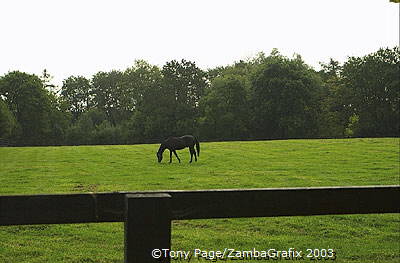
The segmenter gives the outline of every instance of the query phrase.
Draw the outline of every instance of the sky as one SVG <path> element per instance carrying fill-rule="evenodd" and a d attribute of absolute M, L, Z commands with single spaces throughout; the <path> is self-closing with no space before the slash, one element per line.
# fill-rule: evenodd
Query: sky
<path fill-rule="evenodd" d="M 348 56 L 363 56 L 376 51 L 382 47 L 393 47 L 399 44 L 399 4 L 392 3 L 387 0 L 338 0 L 334 1 L 306 0 L 267 1 L 263 0 L 159 0 L 133 1 L 112 0 L 106 1 L 78 0 L 0 0 L 0 77 L 10 71 L 17 70 L 40 75 L 44 68 L 54 77 L 53 83 L 60 86 L 63 80 L 72 75 L 81 75 L 89 78 L 98 71 L 123 70 L 133 65 L 135 60 L 143 59 L 152 64 L 162 67 L 167 61 L 184 59 L 194 61 L 200 68 L 205 69 L 232 64 L 236 61 L 252 57 L 259 52 L 270 53 L 273 48 L 277 48 L 285 56 L 292 57 L 295 53 L 300 54 L 305 62 L 316 69 L 319 69 L 319 62 L 328 62 L 331 57 L 344 63 Z"/>

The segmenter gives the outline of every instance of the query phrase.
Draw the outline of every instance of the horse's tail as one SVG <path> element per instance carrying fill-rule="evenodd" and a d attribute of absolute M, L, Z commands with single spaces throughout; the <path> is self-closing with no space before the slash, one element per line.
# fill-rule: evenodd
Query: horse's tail
<path fill-rule="evenodd" d="M 198 157 L 200 154 L 200 146 L 199 142 L 195 136 L 195 141 L 197 153 Z"/>

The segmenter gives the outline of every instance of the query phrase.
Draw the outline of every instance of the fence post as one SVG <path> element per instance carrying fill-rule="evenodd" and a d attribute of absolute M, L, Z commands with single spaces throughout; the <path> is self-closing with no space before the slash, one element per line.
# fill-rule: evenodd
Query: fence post
<path fill-rule="evenodd" d="M 165 256 L 163 249 L 170 249 L 171 243 L 171 207 L 170 205 L 171 195 L 163 193 L 150 193 L 148 194 L 126 194 L 125 199 L 125 256 L 125 263 L 139 263 L 162 262 L 170 262 L 170 258 Z M 154 255 L 152 254 L 154 249 L 159 249 Z"/>

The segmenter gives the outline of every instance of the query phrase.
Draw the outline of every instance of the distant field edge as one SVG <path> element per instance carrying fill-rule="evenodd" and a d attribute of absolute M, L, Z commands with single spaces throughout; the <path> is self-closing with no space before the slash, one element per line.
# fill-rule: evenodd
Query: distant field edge
<path fill-rule="evenodd" d="M 206 143 L 219 142 L 248 142 L 253 141 L 257 142 L 258 141 L 277 141 L 300 140 L 342 140 L 365 139 L 400 139 L 400 137 L 353 137 L 335 138 L 331 137 L 309 138 L 296 137 L 290 138 L 243 138 L 221 139 L 203 139 L 200 137 L 198 137 L 200 142 Z M 63 144 L 49 145 L 45 144 L 41 145 L 17 145 L 10 141 L 3 140 L 3 143 L 0 143 L 0 148 L 15 147 L 45 147 L 68 146 L 112 146 L 135 145 L 154 144 L 158 144 L 168 138 L 152 139 L 147 141 L 130 143 L 120 144 Z"/>

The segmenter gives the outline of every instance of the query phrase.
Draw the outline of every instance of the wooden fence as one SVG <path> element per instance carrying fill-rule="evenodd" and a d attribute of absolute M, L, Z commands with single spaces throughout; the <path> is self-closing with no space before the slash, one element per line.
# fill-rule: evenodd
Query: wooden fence
<path fill-rule="evenodd" d="M 17 225 L 79 223 L 112 222 L 125 222 L 125 263 L 170 262 L 169 258 L 154 259 L 150 252 L 155 248 L 170 248 L 171 236 L 171 220 L 253 217 L 298 216 L 342 214 L 400 213 L 400 185 L 391 186 L 366 186 L 291 188 L 239 189 L 226 190 L 164 191 L 96 193 L 43 195 L 16 195 L 0 196 L 0 226 Z"/>

